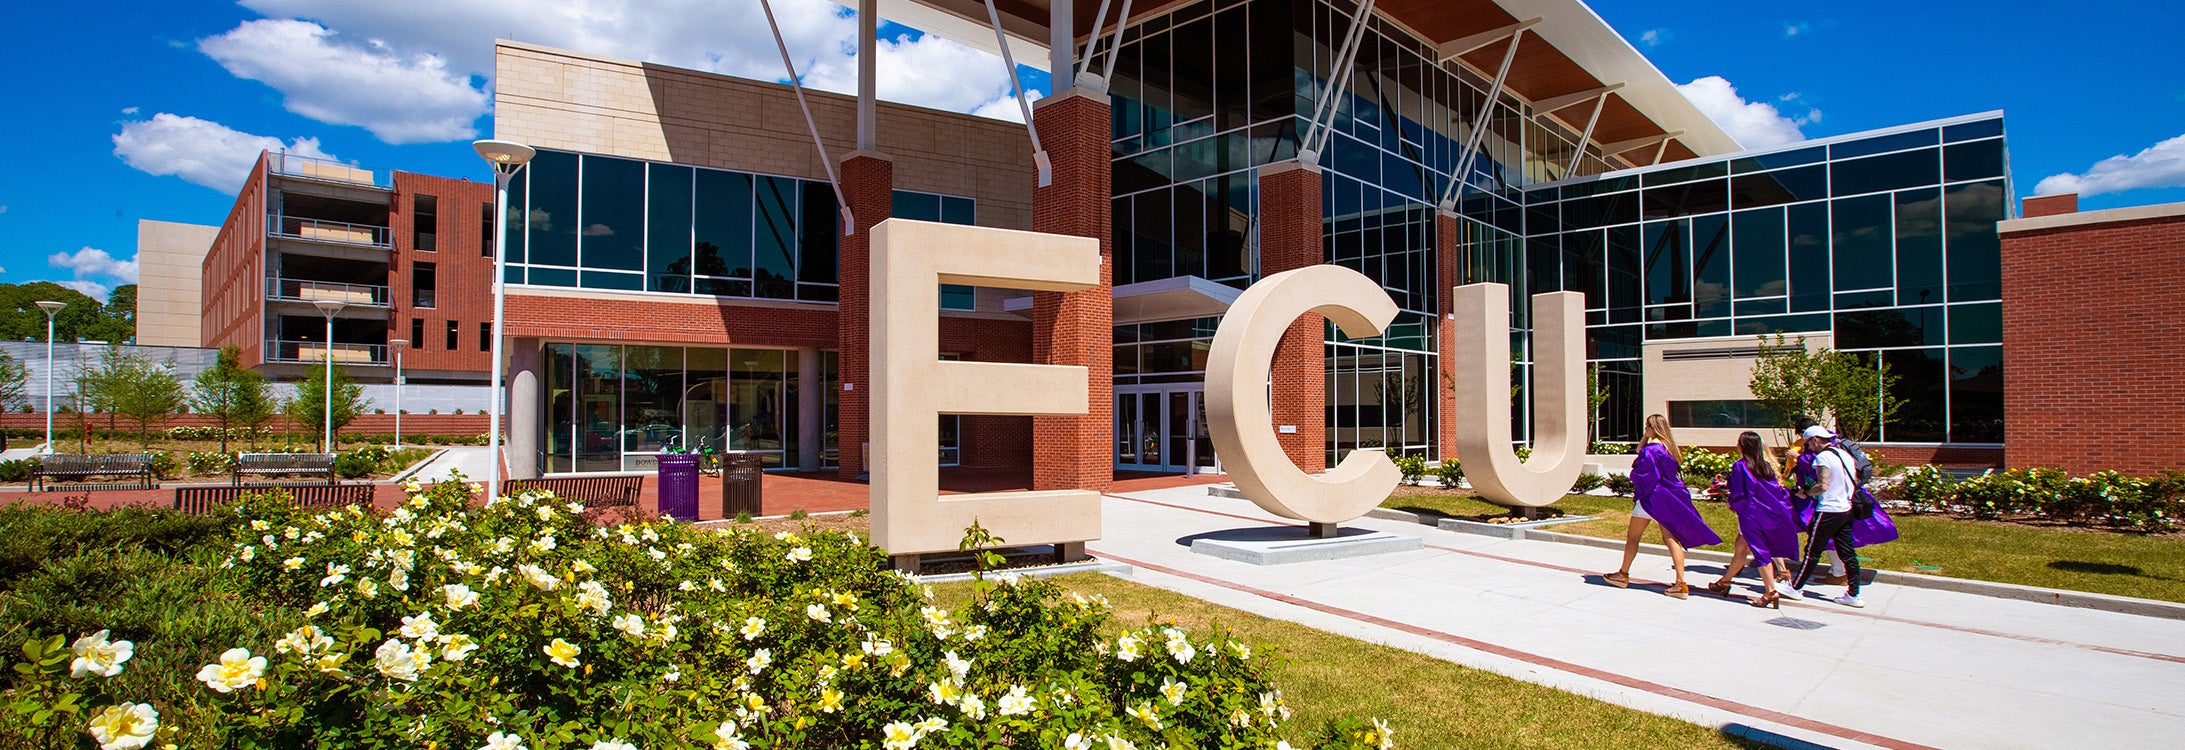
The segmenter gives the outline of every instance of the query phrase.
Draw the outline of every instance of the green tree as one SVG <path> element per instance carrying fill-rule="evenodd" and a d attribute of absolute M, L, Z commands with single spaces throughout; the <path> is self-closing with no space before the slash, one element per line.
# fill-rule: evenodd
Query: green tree
<path fill-rule="evenodd" d="M 12 340 L 45 340 L 46 314 L 35 303 L 42 300 L 63 302 L 65 307 L 54 315 L 55 339 L 63 342 L 84 339 L 122 342 L 134 336 L 135 286 L 128 285 L 116 291 L 117 303 L 103 303 L 78 291 L 47 281 L 22 284 L 0 284 L 0 335 Z M 116 312 L 125 305 L 128 312 L 125 317 Z"/>
<path fill-rule="evenodd" d="M 1600 380 L 1599 376 L 1601 364 L 1595 363 L 1588 367 L 1586 387 L 1589 430 L 1589 441 L 1597 442 L 1600 438 L 1599 426 L 1602 419 L 1601 409 L 1610 396 L 1610 392 Z"/>
<path fill-rule="evenodd" d="M 185 392 L 169 363 L 155 362 L 145 355 L 121 346 L 108 346 L 98 368 L 89 372 L 84 382 L 90 398 L 109 414 L 110 421 L 117 415 L 135 420 L 139 428 L 140 445 L 149 449 L 149 425 L 154 420 L 176 412 L 186 404 Z"/>
<path fill-rule="evenodd" d="M 325 427 L 329 374 L 325 364 L 312 366 L 305 380 L 298 383 L 295 397 L 289 404 L 287 412 L 293 422 L 300 427 L 308 427 L 315 432 Z M 332 430 L 337 433 L 371 403 L 363 397 L 363 387 L 355 382 L 345 368 L 336 365 L 332 369 Z"/>
<path fill-rule="evenodd" d="M 1787 443 L 1790 416 L 1803 414 L 1820 421 L 1834 421 L 1836 431 L 1855 440 L 1867 440 L 1881 422 L 1902 405 L 1903 398 L 1891 395 L 1896 379 L 1882 363 L 1870 363 L 1860 355 L 1823 348 L 1808 350 L 1803 339 L 1788 339 L 1780 334 L 1764 339 L 1749 387 L 1755 398 L 1778 416 L 1778 437 Z"/>
<path fill-rule="evenodd" d="M 27 392 L 28 373 L 27 366 L 4 353 L 0 353 L 0 410 L 12 411 L 28 403 Z"/>
<path fill-rule="evenodd" d="M 220 451 L 228 451 L 227 432 L 234 426 L 251 427 L 253 434 L 252 443 L 255 448 L 255 428 L 271 416 L 274 407 L 267 391 L 265 378 L 261 374 L 240 366 L 240 349 L 230 344 L 220 351 L 215 366 L 202 372 L 195 378 L 191 391 L 191 402 L 198 411 L 216 417 L 220 427 Z"/>

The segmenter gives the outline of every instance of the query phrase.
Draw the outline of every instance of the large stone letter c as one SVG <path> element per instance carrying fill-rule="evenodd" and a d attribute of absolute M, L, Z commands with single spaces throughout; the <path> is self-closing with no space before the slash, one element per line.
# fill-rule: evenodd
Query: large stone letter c
<path fill-rule="evenodd" d="M 1384 290 L 1362 274 L 1342 266 L 1318 265 L 1271 275 L 1254 284 L 1233 303 L 1219 325 L 1209 355 L 1206 378 L 1209 431 L 1221 463 L 1243 495 L 1270 513 L 1310 522 L 1336 524 L 1361 516 L 1387 498 L 1402 476 L 1382 451 L 1354 451 L 1321 478 L 1307 475 L 1288 459 L 1273 431 L 1268 386 L 1274 352 L 1289 323 L 1309 312 L 1322 314 L 1353 338 L 1376 336 L 1395 318 L 1399 308 Z"/>
<path fill-rule="evenodd" d="M 1454 380 L 1456 446 L 1470 484 L 1487 500 L 1509 506 L 1530 507 L 1544 506 L 1564 497 L 1581 471 L 1588 438 L 1584 416 L 1584 361 L 1583 295 L 1575 292 L 1546 293 L 1533 296 L 1534 440 L 1530 459 L 1520 463 L 1513 451 L 1511 435 L 1509 292 L 1504 284 L 1482 283 L 1455 287 L 1453 294 L 1456 335 L 1453 345 L 1454 361 L 1448 364 Z"/>

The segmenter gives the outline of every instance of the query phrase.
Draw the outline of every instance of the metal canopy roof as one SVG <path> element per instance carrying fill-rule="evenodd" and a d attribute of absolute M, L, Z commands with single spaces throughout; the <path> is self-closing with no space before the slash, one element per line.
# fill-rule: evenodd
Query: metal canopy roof
<path fill-rule="evenodd" d="M 1377 0 L 1375 13 L 1438 45 L 1460 43 L 1533 19 L 1507 79 L 1505 91 L 1527 102 L 1547 102 L 1621 83 L 1607 97 L 1593 139 L 1596 144 L 1634 143 L 1674 132 L 1663 161 L 1734 152 L 1742 148 L 1689 102 L 1659 70 L 1581 0 Z M 982 0 L 877 0 L 881 16 L 993 54 L 999 52 Z M 1035 64 L 1046 58 L 1050 0 L 994 0 L 1018 62 Z M 1459 53 L 1455 59 L 1491 79 L 1510 43 L 1505 38 Z M 1547 113 L 1562 121 L 1573 133 L 1582 129 L 1594 102 L 1588 97 Z M 1098 0 L 1073 0 L 1071 7 L 1080 44 L 1093 23 Z M 1133 5 L 1133 19 L 1155 16 L 1185 3 L 1151 0 Z"/>

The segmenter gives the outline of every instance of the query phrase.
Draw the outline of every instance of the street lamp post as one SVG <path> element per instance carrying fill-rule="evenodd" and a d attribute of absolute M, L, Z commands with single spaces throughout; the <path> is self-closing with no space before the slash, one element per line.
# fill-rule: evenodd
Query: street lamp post
<path fill-rule="evenodd" d="M 395 410 L 395 448 L 398 452 L 402 447 L 402 432 L 401 427 L 402 405 L 402 392 L 404 384 L 402 365 L 402 351 L 409 345 L 409 340 L 397 338 L 388 342 L 393 351 L 395 362 L 394 390 Z"/>
<path fill-rule="evenodd" d="M 497 497 L 500 481 L 501 451 L 501 419 L 503 408 L 503 363 L 501 342 L 504 337 L 505 295 L 505 249 L 508 230 L 506 218 L 509 182 L 514 173 L 535 156 L 535 149 L 523 144 L 498 140 L 481 140 L 473 142 L 474 150 L 493 167 L 496 187 L 496 220 L 500 225 L 495 235 L 493 274 L 492 284 L 494 305 L 491 332 L 489 390 L 489 459 L 484 494 L 485 501 L 491 504 Z"/>
<path fill-rule="evenodd" d="M 44 453 L 53 454 L 53 372 L 55 368 L 54 359 L 54 319 L 57 312 L 65 307 L 65 303 L 53 301 L 39 301 L 35 303 L 43 309 L 48 319 L 46 342 L 47 356 L 45 392 L 45 404 L 46 420 Z"/>
<path fill-rule="evenodd" d="M 333 364 L 333 318 L 346 304 L 342 302 L 333 300 L 320 300 L 313 303 L 324 313 L 326 320 L 326 333 L 324 342 L 325 354 L 325 379 L 323 387 L 325 398 L 324 412 L 322 413 L 324 428 L 324 452 L 331 454 L 335 452 L 333 440 L 332 413 L 334 382 L 332 370 Z"/>

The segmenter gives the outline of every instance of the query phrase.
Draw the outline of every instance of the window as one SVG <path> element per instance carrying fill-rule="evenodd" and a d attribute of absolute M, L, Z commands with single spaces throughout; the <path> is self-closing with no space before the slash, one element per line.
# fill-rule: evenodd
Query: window
<path fill-rule="evenodd" d="M 412 202 L 413 247 L 420 251 L 431 252 L 436 251 L 437 221 L 437 197 L 429 195 L 414 195 Z"/>
<path fill-rule="evenodd" d="M 493 338 L 493 330 L 491 322 L 481 322 L 479 325 L 479 351 L 483 352 L 487 352 L 491 350 Z"/>
<path fill-rule="evenodd" d="M 436 263 L 419 262 L 413 264 L 412 277 L 413 307 L 429 309 L 436 307 Z"/>
<path fill-rule="evenodd" d="M 496 226 L 493 214 L 493 204 L 489 202 L 481 204 L 480 239 L 481 257 L 492 258 L 494 253 L 494 234 Z"/>
<path fill-rule="evenodd" d="M 454 351 L 458 350 L 459 343 L 458 339 L 459 335 L 459 323 L 451 320 L 447 322 L 445 341 L 445 348 L 449 351 Z"/>
<path fill-rule="evenodd" d="M 510 252 L 511 262 L 527 262 L 533 264 L 571 267 L 576 266 L 578 157 L 573 154 L 541 150 L 527 166 L 529 202 L 527 251 L 521 256 Z"/>
<path fill-rule="evenodd" d="M 1673 428 L 1765 428 L 1778 426 L 1786 422 L 1781 416 L 1758 400 L 1715 400 L 1711 401 L 1668 401 L 1668 417 Z"/>
<path fill-rule="evenodd" d="M 423 349 L 425 340 L 424 335 L 425 327 L 423 318 L 412 318 L 411 323 L 410 347 L 417 349 Z"/>

